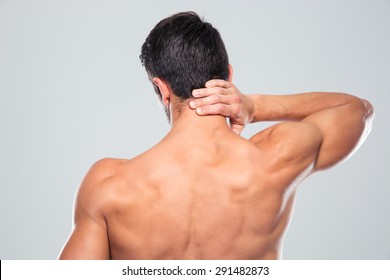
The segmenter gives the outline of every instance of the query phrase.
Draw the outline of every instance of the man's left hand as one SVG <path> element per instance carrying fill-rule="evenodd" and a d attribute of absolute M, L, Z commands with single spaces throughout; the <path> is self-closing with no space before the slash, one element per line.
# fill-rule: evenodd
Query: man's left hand
<path fill-rule="evenodd" d="M 236 134 L 240 135 L 246 124 L 250 122 L 252 118 L 252 114 L 254 107 L 253 103 L 250 98 L 250 97 L 243 94 L 230 82 L 223 80 L 210 80 L 205 84 L 205 88 L 196 89 L 191 93 L 195 99 L 189 102 L 190 108 L 196 110 L 197 115 L 222 115 L 229 118 L 231 127 Z"/>

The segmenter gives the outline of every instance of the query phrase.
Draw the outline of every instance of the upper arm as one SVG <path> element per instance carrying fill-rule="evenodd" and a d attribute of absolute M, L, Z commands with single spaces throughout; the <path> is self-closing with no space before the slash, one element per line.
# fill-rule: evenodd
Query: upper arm
<path fill-rule="evenodd" d="M 302 122 L 312 124 L 317 126 L 322 135 L 322 142 L 316 162 L 315 166 L 315 170 L 319 170 L 328 168 L 346 159 L 353 154 L 366 138 L 371 129 L 371 124 L 373 117 L 373 109 L 370 103 L 367 101 L 356 98 L 354 100 L 344 105 L 318 112 L 304 119 Z"/>
<path fill-rule="evenodd" d="M 258 145 L 260 149 L 262 149 L 267 156 L 267 160 L 268 164 L 272 170 L 277 171 L 287 170 L 289 174 L 287 177 L 294 177 L 313 167 L 317 159 L 322 142 L 322 134 L 318 127 L 310 123 L 294 122 L 281 122 L 257 134 L 251 138 L 251 141 Z"/>
<path fill-rule="evenodd" d="M 290 169 L 294 169 L 298 172 L 312 164 L 312 172 L 330 167 L 347 158 L 356 150 L 365 139 L 371 129 L 371 124 L 373 117 L 373 109 L 370 102 L 356 98 L 351 102 L 341 106 L 320 111 L 309 116 L 299 122 L 285 122 L 277 124 L 252 137 L 252 142 L 256 142 L 267 150 L 272 152 L 270 158 L 274 158 L 277 163 L 274 167 L 281 168 L 288 165 Z"/>
<path fill-rule="evenodd" d="M 106 222 L 104 214 L 104 210 L 106 202 L 106 182 L 109 175 L 107 173 L 107 160 L 102 160 L 94 165 L 87 174 L 80 187 L 76 198 L 74 214 L 74 229 L 69 239 L 65 245 L 59 257 L 61 259 L 109 259 L 110 257 Z"/>
<path fill-rule="evenodd" d="M 62 251 L 58 259 L 66 260 L 64 259 L 75 260 L 91 260 L 95 259 L 97 260 L 110 258 L 108 238 L 105 226 L 91 219 L 86 218 L 80 220 L 75 226 L 74 230 Z"/>

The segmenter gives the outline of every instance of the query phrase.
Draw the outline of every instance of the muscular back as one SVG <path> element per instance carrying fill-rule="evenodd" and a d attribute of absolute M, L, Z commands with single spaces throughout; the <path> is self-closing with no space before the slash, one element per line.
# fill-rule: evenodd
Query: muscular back
<path fill-rule="evenodd" d="M 202 149 L 198 146 L 190 149 L 176 145 L 175 141 L 166 140 L 142 155 L 130 161 L 115 162 L 115 172 L 106 183 L 110 195 L 102 209 L 106 220 L 110 249 L 110 257 L 116 259 L 271 259 L 280 257 L 281 240 L 286 229 L 292 207 L 294 195 L 293 183 L 302 167 L 289 168 L 283 165 L 283 149 L 275 153 L 261 150 L 261 141 L 266 132 L 248 141 L 232 134 L 222 140 L 216 139 Z"/>
<path fill-rule="evenodd" d="M 217 88 L 205 88 L 203 105 L 214 100 L 211 95 L 222 90 L 224 106 L 215 105 L 216 112 L 207 111 L 207 105 L 201 108 L 206 117 L 200 117 L 189 109 L 171 110 L 177 114 L 169 134 L 157 145 L 143 154 L 131 160 L 104 159 L 93 166 L 80 187 L 75 206 L 75 228 L 61 254 L 61 259 L 268 259 L 279 258 L 285 232 L 292 211 L 295 189 L 298 183 L 312 172 L 330 167 L 349 157 L 360 145 L 369 133 L 373 116 L 373 109 L 369 102 L 350 95 L 339 93 L 310 93 L 282 96 L 254 95 L 251 100 L 239 93 L 233 85 L 225 81 L 215 81 Z M 297 120 L 293 122 L 281 122 L 257 134 L 248 141 L 234 134 L 228 126 L 222 112 L 217 108 L 235 108 L 234 104 L 240 100 L 253 101 L 255 110 L 250 119 L 254 121 L 275 120 Z M 230 96 L 234 102 L 230 104 L 226 99 Z"/>

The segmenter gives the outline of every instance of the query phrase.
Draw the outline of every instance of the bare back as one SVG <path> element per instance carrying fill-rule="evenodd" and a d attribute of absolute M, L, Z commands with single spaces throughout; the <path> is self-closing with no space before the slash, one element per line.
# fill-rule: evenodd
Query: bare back
<path fill-rule="evenodd" d="M 178 146 L 175 140 L 168 139 L 135 159 L 117 164 L 115 175 L 108 184 L 112 186 L 111 203 L 107 203 L 105 210 L 110 246 L 110 258 L 115 259 L 274 259 L 280 257 L 282 238 L 288 224 L 294 198 L 294 191 L 289 190 L 299 171 L 279 167 L 279 160 L 272 154 L 263 151 L 253 143 L 260 139 L 254 138 L 250 142 L 231 133 L 222 140 L 218 139 L 207 147 L 190 149 Z"/>
<path fill-rule="evenodd" d="M 270 120 L 289 119 L 301 121 L 283 121 L 260 132 L 248 141 L 234 134 L 222 115 L 212 114 L 204 117 L 185 107 L 174 110 L 172 128 L 165 138 L 153 148 L 131 160 L 104 159 L 95 164 L 88 173 L 80 187 L 76 202 L 74 215 L 75 227 L 60 256 L 61 259 L 271 259 L 280 258 L 284 235 L 292 211 L 296 187 L 305 177 L 316 171 L 331 167 L 347 158 L 360 146 L 369 133 L 373 116 L 372 106 L 368 102 L 346 94 L 336 93 L 307 93 L 288 96 L 273 96 L 257 95 L 253 96 L 257 108 L 252 118 L 256 121 L 268 120 L 262 114 L 269 115 Z M 244 97 L 227 81 L 215 81 L 227 91 L 233 89 L 232 98 L 239 102 Z M 274 108 L 268 114 L 264 108 Z M 204 90 L 213 93 L 214 88 Z"/>

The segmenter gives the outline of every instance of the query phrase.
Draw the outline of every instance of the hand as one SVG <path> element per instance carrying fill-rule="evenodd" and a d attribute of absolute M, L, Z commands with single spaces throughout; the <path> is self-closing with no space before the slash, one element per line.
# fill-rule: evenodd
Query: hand
<path fill-rule="evenodd" d="M 198 115 L 222 115 L 229 118 L 231 127 L 236 134 L 240 135 L 246 124 L 252 120 L 252 116 L 254 105 L 251 99 L 247 96 L 243 94 L 230 82 L 223 80 L 211 80 L 206 83 L 205 88 L 200 89 L 196 89 L 191 93 L 195 99 L 189 102 L 190 109 L 195 109 Z"/>

